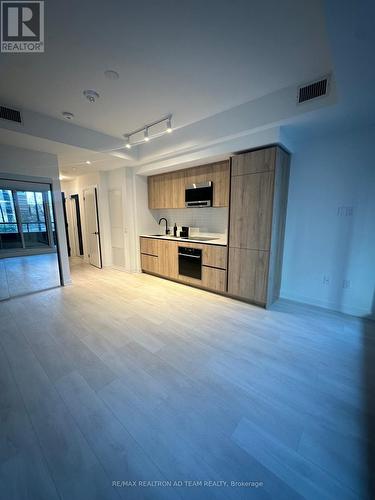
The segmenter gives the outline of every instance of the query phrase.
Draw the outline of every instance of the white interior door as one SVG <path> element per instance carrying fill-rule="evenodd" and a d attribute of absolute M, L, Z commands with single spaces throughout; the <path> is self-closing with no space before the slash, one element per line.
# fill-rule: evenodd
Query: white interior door
<path fill-rule="evenodd" d="M 86 229 L 88 249 L 88 255 L 90 264 L 100 268 L 102 267 L 102 263 L 100 241 L 100 236 L 97 206 L 97 191 L 95 187 L 84 190 L 84 199 L 85 213 Z"/>

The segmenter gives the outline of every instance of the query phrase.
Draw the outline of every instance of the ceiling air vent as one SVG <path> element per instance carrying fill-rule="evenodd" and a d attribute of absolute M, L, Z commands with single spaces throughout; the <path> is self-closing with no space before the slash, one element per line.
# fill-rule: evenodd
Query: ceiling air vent
<path fill-rule="evenodd" d="M 6 120 L 18 123 L 22 123 L 22 121 L 21 112 L 17 110 L 2 106 L 0 106 L 0 118 Z"/>
<path fill-rule="evenodd" d="M 327 77 L 318 81 L 299 87 L 298 92 L 298 104 L 300 104 L 313 99 L 327 95 L 328 91 L 328 79 Z"/>

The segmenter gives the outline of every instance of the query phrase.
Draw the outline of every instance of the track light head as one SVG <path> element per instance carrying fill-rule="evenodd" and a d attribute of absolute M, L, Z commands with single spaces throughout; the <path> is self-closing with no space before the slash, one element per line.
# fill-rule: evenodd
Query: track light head
<path fill-rule="evenodd" d="M 126 143 L 125 147 L 128 149 L 131 149 L 130 138 L 129 136 L 126 136 Z"/>
<path fill-rule="evenodd" d="M 171 117 L 170 115 L 167 120 L 167 127 L 166 129 L 167 133 L 171 133 L 172 132 Z"/>
<path fill-rule="evenodd" d="M 145 142 L 149 142 L 150 138 L 149 137 L 148 127 L 147 126 L 144 130 L 144 140 Z"/>

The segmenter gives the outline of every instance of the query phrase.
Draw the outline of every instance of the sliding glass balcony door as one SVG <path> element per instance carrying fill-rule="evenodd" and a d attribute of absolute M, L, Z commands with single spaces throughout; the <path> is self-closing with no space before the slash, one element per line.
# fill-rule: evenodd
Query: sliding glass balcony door
<path fill-rule="evenodd" d="M 56 243 L 55 226 L 52 205 L 51 192 L 48 185 L 33 185 L 33 183 L 20 183 L 7 181 L 0 184 L 0 253 L 8 255 L 13 254 L 17 255 L 38 253 L 42 253 L 50 251 L 56 251 Z M 24 184 L 29 184 L 27 189 L 23 188 Z M 24 189 L 17 189 L 17 184 Z"/>
<path fill-rule="evenodd" d="M 7 179 L 0 176 L 0 300 L 61 286 L 54 214 L 50 184 L 28 181 Z"/>

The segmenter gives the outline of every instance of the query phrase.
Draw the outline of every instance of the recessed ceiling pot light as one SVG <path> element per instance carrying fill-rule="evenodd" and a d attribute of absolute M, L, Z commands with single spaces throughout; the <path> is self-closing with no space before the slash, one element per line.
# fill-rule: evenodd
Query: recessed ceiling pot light
<path fill-rule="evenodd" d="M 119 73 L 113 70 L 106 70 L 104 73 L 105 77 L 110 80 L 118 80 L 120 78 Z"/>
<path fill-rule="evenodd" d="M 84 90 L 83 93 L 87 100 L 91 103 L 95 103 L 99 98 L 100 97 L 99 93 L 93 90 L 91 90 L 87 89 L 89 90 Z"/>
<path fill-rule="evenodd" d="M 70 120 L 74 119 L 74 114 L 70 112 L 65 111 L 61 113 L 63 114 L 62 115 L 65 119 Z"/>

